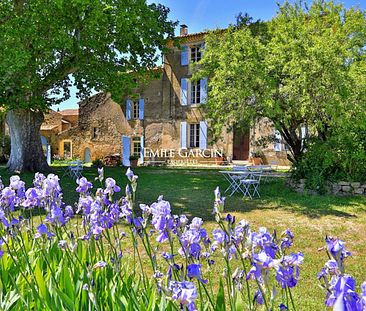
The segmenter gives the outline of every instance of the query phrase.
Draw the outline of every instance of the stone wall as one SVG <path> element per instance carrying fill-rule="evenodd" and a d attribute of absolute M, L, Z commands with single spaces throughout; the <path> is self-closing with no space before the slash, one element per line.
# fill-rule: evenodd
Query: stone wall
<path fill-rule="evenodd" d="M 329 183 L 326 187 L 327 193 L 339 196 L 354 195 L 366 195 L 366 183 L 339 181 L 341 182 Z M 297 181 L 290 179 L 285 182 L 288 186 L 297 192 L 302 193 L 306 192 L 308 193 L 315 194 L 316 192 L 312 190 L 307 190 L 305 187 L 306 179 L 301 179 Z"/>
<path fill-rule="evenodd" d="M 121 139 L 122 135 L 134 135 L 133 130 L 126 119 L 120 105 L 112 101 L 110 94 L 100 93 L 80 103 L 80 112 L 78 125 L 70 129 L 59 134 L 59 154 L 62 156 L 64 152 L 64 142 L 71 141 L 72 145 L 72 156 L 80 159 L 85 160 L 85 155 L 86 149 L 90 151 L 92 160 L 103 158 L 107 155 L 116 154 L 121 154 Z M 140 133 L 135 134 L 141 134 L 142 130 L 141 126 L 137 125 L 136 126 Z"/>

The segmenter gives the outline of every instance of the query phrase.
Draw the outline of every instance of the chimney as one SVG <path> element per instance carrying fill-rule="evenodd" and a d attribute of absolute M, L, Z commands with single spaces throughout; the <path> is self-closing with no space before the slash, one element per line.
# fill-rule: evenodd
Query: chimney
<path fill-rule="evenodd" d="M 188 26 L 184 24 L 180 25 L 180 36 L 188 35 Z"/>

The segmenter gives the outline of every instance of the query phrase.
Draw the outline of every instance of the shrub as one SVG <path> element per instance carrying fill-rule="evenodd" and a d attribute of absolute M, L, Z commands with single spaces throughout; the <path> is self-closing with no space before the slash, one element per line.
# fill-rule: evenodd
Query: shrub
<path fill-rule="evenodd" d="M 321 192 L 325 192 L 328 181 L 332 182 L 341 181 L 357 181 L 361 182 L 366 181 L 366 131 L 357 128 L 353 129 L 347 129 L 341 128 L 325 141 L 314 140 L 309 143 L 308 147 L 301 160 L 294 164 L 292 172 L 292 177 L 296 179 L 306 178 L 306 187 Z"/>

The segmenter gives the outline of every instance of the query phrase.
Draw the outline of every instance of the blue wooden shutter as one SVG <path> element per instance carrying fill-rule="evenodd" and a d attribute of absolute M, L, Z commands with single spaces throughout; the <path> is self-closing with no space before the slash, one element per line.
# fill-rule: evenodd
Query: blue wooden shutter
<path fill-rule="evenodd" d="M 47 145 L 47 164 L 50 165 L 51 165 L 51 145 Z"/>
<path fill-rule="evenodd" d="M 140 120 L 144 120 L 144 100 L 145 99 L 141 98 L 139 100 L 139 118 Z"/>
<path fill-rule="evenodd" d="M 206 149 L 207 147 L 207 123 L 204 121 L 200 121 L 200 125 L 199 140 L 199 148 L 202 149 Z"/>
<path fill-rule="evenodd" d="M 140 141 L 140 164 L 143 164 L 144 162 L 144 138 L 145 137 L 141 136 Z"/>
<path fill-rule="evenodd" d="M 205 43 L 202 43 L 200 46 L 201 58 L 202 58 L 204 53 L 205 47 Z"/>
<path fill-rule="evenodd" d="M 183 66 L 187 66 L 188 64 L 189 49 L 186 45 L 182 47 L 181 58 L 181 65 Z"/>
<path fill-rule="evenodd" d="M 186 149 L 187 147 L 187 122 L 181 122 L 180 129 L 180 145 L 181 149 Z"/>
<path fill-rule="evenodd" d="M 131 149 L 130 143 L 131 145 L 130 138 L 131 137 L 126 136 L 122 136 L 122 162 L 123 166 L 127 166 L 126 167 L 130 166 L 130 153 Z"/>
<path fill-rule="evenodd" d="M 182 78 L 181 81 L 181 105 L 187 105 L 188 101 L 188 79 L 184 78 Z"/>
<path fill-rule="evenodd" d="M 200 103 L 205 103 L 207 98 L 207 78 L 205 78 L 200 80 Z"/>
<path fill-rule="evenodd" d="M 129 99 L 127 99 L 126 104 L 126 118 L 127 120 L 131 120 L 131 113 L 132 101 Z"/>
<path fill-rule="evenodd" d="M 274 151 L 281 151 L 282 149 L 282 138 L 280 132 L 276 130 L 275 133 L 275 138 L 276 140 L 274 144 Z"/>

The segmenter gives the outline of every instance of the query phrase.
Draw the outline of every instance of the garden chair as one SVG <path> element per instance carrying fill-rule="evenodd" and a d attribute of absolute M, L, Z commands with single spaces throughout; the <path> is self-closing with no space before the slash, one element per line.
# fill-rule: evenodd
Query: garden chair
<path fill-rule="evenodd" d="M 244 196 L 248 196 L 251 199 L 256 196 L 260 197 L 259 188 L 262 175 L 257 173 L 252 173 L 249 177 L 249 178 L 242 179 L 240 180 L 240 184 L 238 189 L 242 192 Z"/>
<path fill-rule="evenodd" d="M 68 167 L 70 177 L 75 180 L 80 178 L 81 176 L 82 178 L 82 173 L 83 169 L 82 162 L 80 161 L 72 161 Z"/>

